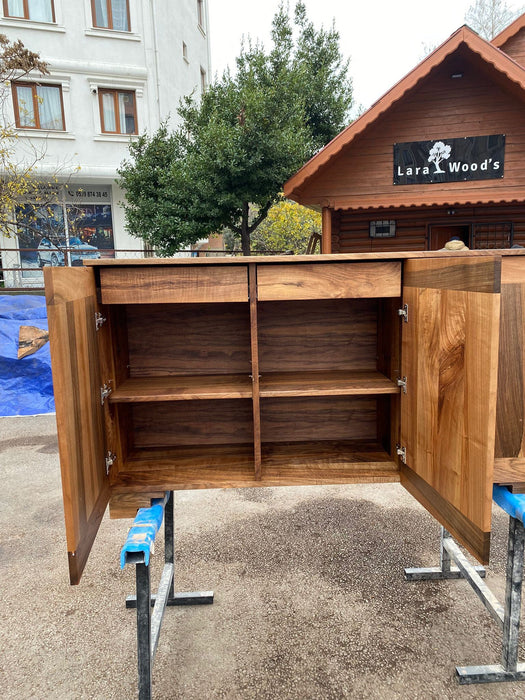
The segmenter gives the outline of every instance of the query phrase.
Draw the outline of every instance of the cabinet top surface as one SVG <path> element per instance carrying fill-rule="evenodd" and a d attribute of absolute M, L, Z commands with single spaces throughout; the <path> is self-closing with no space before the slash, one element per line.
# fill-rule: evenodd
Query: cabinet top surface
<path fill-rule="evenodd" d="M 388 252 L 340 254 L 294 255 L 242 256 L 229 257 L 225 256 L 217 257 L 158 258 L 128 259 L 112 259 L 84 260 L 84 266 L 146 266 L 169 265 L 216 265 L 261 264 L 284 263 L 289 264 L 305 262 L 312 263 L 327 263 L 353 261 L 375 261 L 379 260 L 390 261 L 420 258 L 439 258 L 525 256 L 525 249 L 494 249 L 492 250 L 476 250 L 456 252 L 448 251 L 408 251 L 392 253 Z"/>

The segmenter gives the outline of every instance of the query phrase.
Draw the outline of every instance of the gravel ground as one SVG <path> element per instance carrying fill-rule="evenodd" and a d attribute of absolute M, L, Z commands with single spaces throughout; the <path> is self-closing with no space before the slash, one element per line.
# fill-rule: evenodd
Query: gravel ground
<path fill-rule="evenodd" d="M 439 525 L 398 485 L 351 486 L 199 491 L 176 492 L 176 590 L 215 590 L 214 606 L 167 609 L 154 668 L 155 699 L 326 700 L 345 698 L 422 700 L 487 698 L 493 700 L 525 697 L 524 684 L 459 686 L 454 677 L 454 666 L 499 662 L 501 645 L 498 628 L 465 582 L 406 583 L 402 567 L 438 564 Z M 134 591 L 134 568 L 119 569 L 119 554 L 131 521 L 104 519 L 79 587 L 69 587 L 56 433 L 54 416 L 0 419 L 0 593 L 0 684 L 3 699 L 124 699 L 136 697 L 135 613 L 124 608 L 125 595 Z M 486 580 L 501 600 L 504 590 L 507 517 L 495 508 L 492 557 Z M 151 568 L 155 586 L 162 566 L 162 549 L 159 545 Z"/>

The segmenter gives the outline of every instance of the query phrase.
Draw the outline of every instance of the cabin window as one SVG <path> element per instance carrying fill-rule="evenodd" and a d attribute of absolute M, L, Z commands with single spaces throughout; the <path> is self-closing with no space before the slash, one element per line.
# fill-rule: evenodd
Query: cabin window
<path fill-rule="evenodd" d="M 473 248 L 480 249 L 495 249 L 510 248 L 513 243 L 513 226 L 512 222 L 476 223 L 473 227 Z"/>
<path fill-rule="evenodd" d="M 388 238 L 395 237 L 396 231 L 396 222 L 393 220 L 380 220 L 376 221 L 370 221 L 370 238 Z"/>

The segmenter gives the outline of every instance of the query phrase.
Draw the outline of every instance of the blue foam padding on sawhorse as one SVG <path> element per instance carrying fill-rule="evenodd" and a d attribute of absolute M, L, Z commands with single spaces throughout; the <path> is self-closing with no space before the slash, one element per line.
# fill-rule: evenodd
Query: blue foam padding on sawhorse
<path fill-rule="evenodd" d="M 505 487 L 494 485 L 493 488 L 493 500 L 510 516 L 518 520 L 524 525 L 525 507 L 525 494 L 513 494 Z"/>
<path fill-rule="evenodd" d="M 138 553 L 142 552 L 144 555 L 144 563 L 148 566 L 151 551 L 157 533 L 162 523 L 164 515 L 164 508 L 169 497 L 168 491 L 162 499 L 154 499 L 150 508 L 139 508 L 133 524 L 128 533 L 126 541 L 121 551 L 121 560 L 120 558 L 121 570 L 126 565 L 126 553 Z"/>

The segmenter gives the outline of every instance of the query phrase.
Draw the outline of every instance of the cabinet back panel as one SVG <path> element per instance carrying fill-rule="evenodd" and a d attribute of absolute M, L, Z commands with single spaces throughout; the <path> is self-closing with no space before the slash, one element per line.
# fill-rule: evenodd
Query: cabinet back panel
<path fill-rule="evenodd" d="M 251 373 L 250 348 L 250 325 L 249 308 L 247 304 L 189 304 L 169 305 L 127 305 L 130 377 L 152 376 Z"/>
<path fill-rule="evenodd" d="M 247 444 L 253 442 L 252 400 L 202 400 L 204 401 L 170 402 L 159 404 L 135 404 L 131 406 L 131 421 L 134 438 L 134 448 L 157 446 L 183 446 L 192 445 Z"/>
<path fill-rule="evenodd" d="M 263 302 L 258 305 L 260 372 L 334 370 L 355 370 L 374 371 L 377 366 L 377 301 L 353 299 L 349 300 Z"/>
<path fill-rule="evenodd" d="M 263 442 L 288 442 L 318 440 L 376 440 L 378 435 L 377 419 L 378 411 L 378 400 L 374 397 L 334 397 L 305 399 L 305 396 L 295 398 L 269 398 L 261 400 L 261 430 Z"/>

